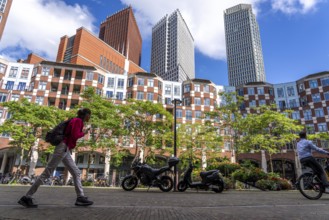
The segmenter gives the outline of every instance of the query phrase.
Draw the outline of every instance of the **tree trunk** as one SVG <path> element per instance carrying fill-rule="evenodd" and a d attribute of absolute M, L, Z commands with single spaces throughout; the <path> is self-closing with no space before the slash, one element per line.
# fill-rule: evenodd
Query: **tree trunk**
<path fill-rule="evenodd" d="M 269 154 L 270 160 L 270 165 L 272 174 L 273 172 L 273 167 L 272 158 L 272 154 Z"/>
<path fill-rule="evenodd" d="M 23 147 L 21 150 L 20 160 L 17 170 L 18 171 L 22 170 L 21 169 L 21 168 L 23 161 L 25 151 Z"/>
<path fill-rule="evenodd" d="M 35 172 L 35 168 L 37 164 L 39 154 L 38 156 L 38 150 L 39 138 L 37 138 L 34 144 L 31 149 L 30 159 L 30 163 L 28 175 L 29 176 L 31 177 Z"/>

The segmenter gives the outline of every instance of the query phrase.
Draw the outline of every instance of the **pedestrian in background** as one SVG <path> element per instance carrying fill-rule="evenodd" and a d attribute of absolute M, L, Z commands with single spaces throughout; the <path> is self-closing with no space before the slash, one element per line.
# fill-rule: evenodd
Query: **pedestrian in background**
<path fill-rule="evenodd" d="M 89 129 L 83 129 L 84 125 L 84 122 L 88 122 L 91 116 L 91 111 L 86 108 L 78 110 L 76 118 L 71 119 L 65 130 L 65 136 L 62 142 L 56 146 L 52 157 L 42 174 L 39 177 L 24 196 L 18 201 L 18 203 L 28 208 L 34 208 L 38 206 L 38 205 L 34 203 L 32 197 L 39 187 L 46 179 L 50 177 L 60 162 L 61 160 L 73 177 L 75 189 L 77 196 L 76 200 L 75 205 L 80 206 L 88 206 L 93 204 L 84 194 L 81 182 L 81 173 L 79 169 L 76 165 L 71 156 L 71 150 L 75 148 L 77 140 L 83 136 L 88 133 Z"/>

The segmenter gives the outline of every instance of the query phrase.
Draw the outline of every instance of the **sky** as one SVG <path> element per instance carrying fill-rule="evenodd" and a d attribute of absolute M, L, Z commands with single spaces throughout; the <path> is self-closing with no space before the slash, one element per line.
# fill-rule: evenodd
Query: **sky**
<path fill-rule="evenodd" d="M 195 72 L 196 78 L 208 79 L 218 85 L 228 85 L 228 72 L 227 68 L 223 12 L 226 9 L 241 3 L 251 4 L 259 25 L 263 52 L 266 76 L 266 81 L 270 83 L 282 83 L 295 81 L 307 75 L 322 71 L 329 71 L 329 0 L 14 0 L 11 9 L 0 45 L 0 57 L 12 61 L 19 59 L 25 59 L 29 53 L 33 52 L 51 61 L 55 61 L 60 38 L 65 35 L 75 35 L 76 29 L 83 26 L 98 36 L 100 23 L 109 16 L 131 4 L 142 36 L 142 61 L 141 66 L 145 71 L 150 72 L 151 38 L 152 27 L 167 14 L 169 15 L 177 9 L 179 9 L 194 39 L 195 49 Z"/>

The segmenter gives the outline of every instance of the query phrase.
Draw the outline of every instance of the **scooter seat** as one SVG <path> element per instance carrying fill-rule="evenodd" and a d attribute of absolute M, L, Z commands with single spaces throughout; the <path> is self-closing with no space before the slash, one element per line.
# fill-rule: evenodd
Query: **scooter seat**
<path fill-rule="evenodd" d="M 211 175 L 216 172 L 219 172 L 216 170 L 209 170 L 211 171 L 200 172 L 200 177 L 203 178 L 207 176 Z"/>

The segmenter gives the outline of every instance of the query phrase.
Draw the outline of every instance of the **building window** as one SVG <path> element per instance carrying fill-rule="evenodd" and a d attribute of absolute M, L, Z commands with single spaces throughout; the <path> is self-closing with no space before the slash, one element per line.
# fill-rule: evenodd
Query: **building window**
<path fill-rule="evenodd" d="M 196 92 L 200 92 L 200 85 L 199 84 L 195 84 L 194 87 L 194 91 Z"/>
<path fill-rule="evenodd" d="M 159 90 L 162 90 L 162 82 L 158 81 L 158 86 Z"/>
<path fill-rule="evenodd" d="M 318 86 L 317 80 L 310 80 L 309 82 L 310 88 L 317 88 Z"/>
<path fill-rule="evenodd" d="M 266 100 L 259 100 L 259 105 L 266 105 Z"/>
<path fill-rule="evenodd" d="M 4 13 L 5 7 L 6 6 L 7 0 L 0 0 L 0 12 Z"/>
<path fill-rule="evenodd" d="M 256 107 L 256 101 L 255 100 L 251 100 L 249 103 L 249 107 Z"/>
<path fill-rule="evenodd" d="M 33 70 L 32 76 L 36 76 L 38 70 L 36 66 Z"/>
<path fill-rule="evenodd" d="M 104 82 L 105 77 L 103 75 L 99 74 L 98 75 L 98 83 L 103 84 Z"/>
<path fill-rule="evenodd" d="M 0 63 L 0 73 L 4 74 L 7 66 L 4 64 Z"/>
<path fill-rule="evenodd" d="M 185 106 L 190 106 L 191 104 L 190 98 L 184 98 L 184 102 L 183 100 Z"/>
<path fill-rule="evenodd" d="M 248 88 L 248 95 L 254 95 L 255 94 L 254 89 L 255 88 Z"/>
<path fill-rule="evenodd" d="M 106 98 L 112 98 L 113 96 L 113 91 L 106 91 Z"/>
<path fill-rule="evenodd" d="M 118 87 L 119 89 L 123 89 L 124 87 L 124 79 L 118 79 Z"/>
<path fill-rule="evenodd" d="M 206 106 L 210 106 L 210 98 L 205 98 L 204 101 L 204 105 Z"/>
<path fill-rule="evenodd" d="M 116 98 L 119 100 L 123 100 L 123 92 L 117 92 L 116 94 Z"/>
<path fill-rule="evenodd" d="M 292 108 L 298 107 L 296 99 L 293 99 L 289 100 L 289 107 Z"/>
<path fill-rule="evenodd" d="M 269 94 L 273 96 L 274 95 L 273 90 L 272 88 L 269 88 Z"/>
<path fill-rule="evenodd" d="M 325 100 L 328 101 L 329 99 L 329 92 L 325 92 L 324 95 Z"/>
<path fill-rule="evenodd" d="M 5 89 L 8 90 L 13 90 L 14 86 L 14 81 L 7 81 Z"/>
<path fill-rule="evenodd" d="M 39 83 L 38 90 L 46 90 L 46 88 L 47 82 L 44 82 L 40 81 Z"/>
<path fill-rule="evenodd" d="M 191 85 L 188 84 L 184 85 L 184 93 L 190 92 L 190 86 Z"/>
<path fill-rule="evenodd" d="M 200 106 L 201 104 L 201 98 L 197 97 L 195 97 L 194 100 L 195 104 L 194 102 L 195 105 Z"/>
<path fill-rule="evenodd" d="M 102 96 L 102 89 L 96 88 L 96 94 L 100 96 Z"/>
<path fill-rule="evenodd" d="M 180 109 L 176 109 L 176 117 L 178 118 L 182 118 L 182 110 Z"/>
<path fill-rule="evenodd" d="M 28 95 L 27 94 L 24 98 L 28 100 L 28 102 L 31 102 L 32 98 L 32 96 Z"/>
<path fill-rule="evenodd" d="M 29 71 L 31 69 L 27 68 L 23 68 L 21 74 L 20 78 L 23 79 L 28 79 Z"/>
<path fill-rule="evenodd" d="M 190 110 L 186 110 L 186 120 L 192 120 L 192 111 Z"/>
<path fill-rule="evenodd" d="M 171 98 L 165 98 L 165 104 L 167 105 L 171 105 L 172 104 L 171 101 L 172 101 Z"/>
<path fill-rule="evenodd" d="M 295 111 L 293 112 L 292 113 L 292 119 L 299 120 L 300 119 L 300 115 L 299 111 Z"/>
<path fill-rule="evenodd" d="M 12 94 L 10 102 L 11 101 L 18 101 L 20 96 L 19 94 Z"/>
<path fill-rule="evenodd" d="M 315 132 L 314 125 L 312 124 L 307 124 L 305 125 L 307 134 L 314 134 Z"/>
<path fill-rule="evenodd" d="M 17 89 L 21 91 L 24 91 L 26 86 L 26 83 L 24 82 L 19 82 L 18 87 Z"/>
<path fill-rule="evenodd" d="M 307 98 L 306 97 L 302 97 L 301 96 L 300 101 L 301 106 L 306 106 L 307 104 Z"/>
<path fill-rule="evenodd" d="M 0 119 L 2 119 L 3 115 L 3 111 L 4 110 L 0 109 Z"/>
<path fill-rule="evenodd" d="M 312 120 L 312 113 L 310 109 L 308 110 L 304 110 L 304 119 L 307 120 Z"/>
<path fill-rule="evenodd" d="M 137 94 L 137 100 L 143 100 L 144 98 L 144 92 L 142 92 L 138 91 Z"/>
<path fill-rule="evenodd" d="M 312 98 L 313 102 L 320 102 L 321 101 L 320 94 L 318 93 L 314 94 L 312 94 Z"/>
<path fill-rule="evenodd" d="M 128 81 L 128 87 L 132 87 L 133 85 L 133 78 L 129 78 Z"/>
<path fill-rule="evenodd" d="M 40 104 L 38 105 L 43 105 L 44 99 L 45 98 L 41 96 L 37 96 L 36 99 L 35 103 Z"/>
<path fill-rule="evenodd" d="M 200 111 L 195 111 L 195 118 L 200 119 L 202 118 L 202 112 Z"/>
<path fill-rule="evenodd" d="M 317 108 L 319 109 L 315 109 L 315 116 L 318 117 L 324 117 L 324 113 L 323 108 Z"/>
<path fill-rule="evenodd" d="M 144 86 L 144 78 L 138 78 L 138 86 Z"/>
<path fill-rule="evenodd" d="M 153 101 L 154 95 L 153 93 L 147 93 L 147 100 L 149 101 Z"/>
<path fill-rule="evenodd" d="M 287 92 L 288 96 L 294 96 L 295 94 L 294 87 L 290 86 L 288 87 L 287 88 Z"/>
<path fill-rule="evenodd" d="M 279 98 L 285 97 L 284 96 L 284 92 L 283 88 L 277 88 L 277 93 Z"/>
<path fill-rule="evenodd" d="M 325 87 L 323 86 L 328 86 L 329 84 L 329 79 L 327 76 L 326 78 L 322 78 L 321 81 L 322 86 Z"/>
<path fill-rule="evenodd" d="M 148 83 L 147 86 L 150 87 L 154 87 L 154 80 L 152 79 L 148 79 Z"/>
<path fill-rule="evenodd" d="M 9 74 L 9 76 L 7 77 L 12 78 L 16 78 L 18 71 L 18 67 L 11 67 Z"/>
<path fill-rule="evenodd" d="M 114 88 L 114 80 L 116 80 L 112 77 L 110 77 L 108 78 L 107 87 L 110 88 Z"/>
<path fill-rule="evenodd" d="M 44 76 L 48 76 L 50 71 L 50 67 L 42 67 L 42 71 L 41 75 Z"/>
<path fill-rule="evenodd" d="M 180 86 L 174 86 L 174 95 L 176 96 L 180 96 Z"/>
<path fill-rule="evenodd" d="M 299 92 L 300 92 L 304 91 L 305 87 L 304 89 L 304 84 L 302 83 L 298 85 Z"/>
<path fill-rule="evenodd" d="M 258 88 L 257 89 L 257 94 L 260 95 L 264 95 L 264 88 L 262 87 Z"/>
<path fill-rule="evenodd" d="M 87 72 L 86 80 L 91 81 L 92 81 L 94 77 L 94 73 L 92 72 Z"/>
<path fill-rule="evenodd" d="M 318 127 L 319 132 L 326 132 L 327 131 L 327 127 L 326 123 L 320 123 L 319 122 Z"/>
<path fill-rule="evenodd" d="M 204 85 L 204 92 L 209 92 L 210 90 L 209 85 Z"/>
<path fill-rule="evenodd" d="M 169 85 L 165 85 L 165 94 L 167 95 L 171 95 L 171 86 Z"/>
<path fill-rule="evenodd" d="M 7 94 L 5 93 L 0 93 L 0 102 L 6 102 L 7 96 Z"/>

